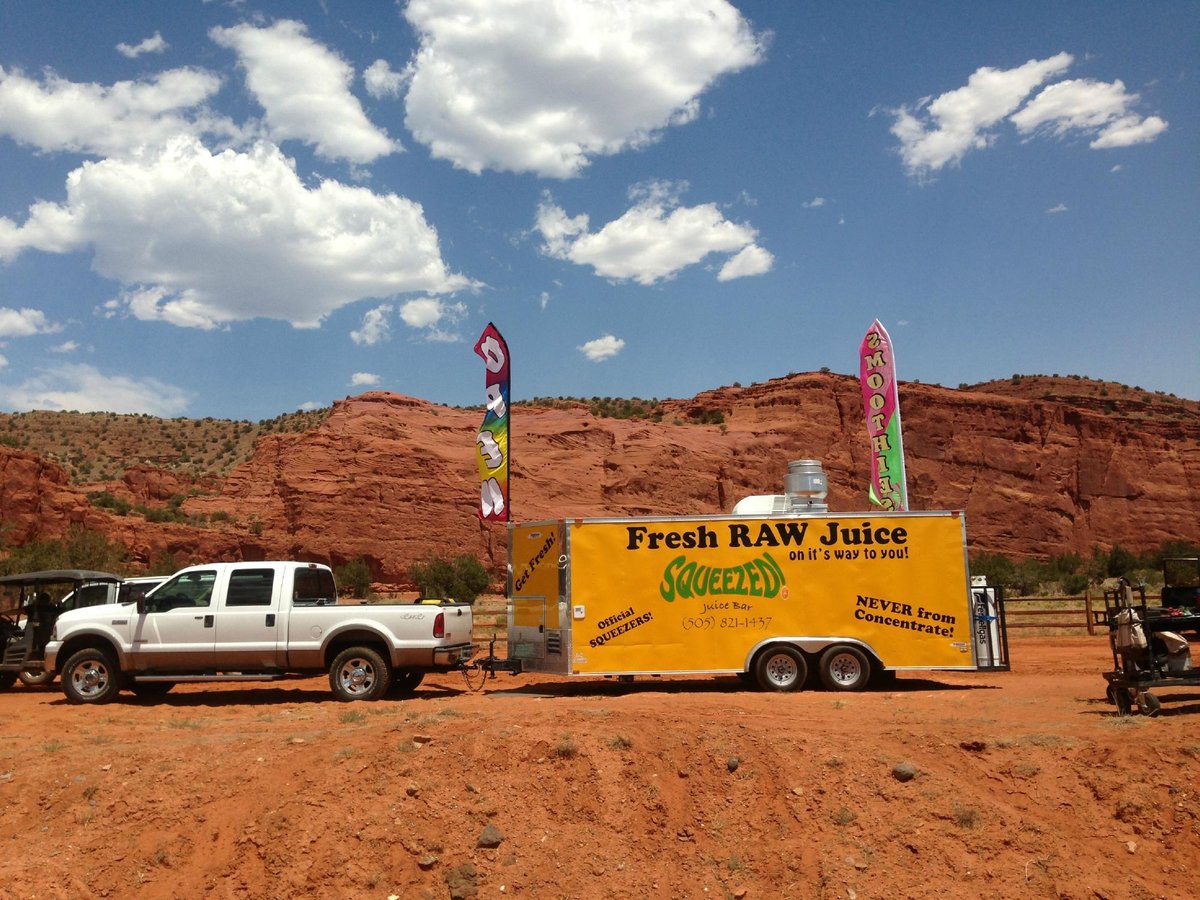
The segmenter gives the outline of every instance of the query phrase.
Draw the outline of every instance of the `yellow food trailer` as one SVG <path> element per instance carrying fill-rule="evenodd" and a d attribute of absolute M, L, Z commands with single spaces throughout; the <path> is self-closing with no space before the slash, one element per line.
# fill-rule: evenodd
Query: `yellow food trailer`
<path fill-rule="evenodd" d="M 767 690 L 791 691 L 817 681 L 831 691 L 857 691 L 899 670 L 930 669 L 953 670 L 1008 669 L 1002 605 L 994 590 L 970 584 L 964 516 L 960 511 L 815 514 L 560 519 L 509 525 L 508 663 L 494 668 L 583 676 L 734 674 Z"/>

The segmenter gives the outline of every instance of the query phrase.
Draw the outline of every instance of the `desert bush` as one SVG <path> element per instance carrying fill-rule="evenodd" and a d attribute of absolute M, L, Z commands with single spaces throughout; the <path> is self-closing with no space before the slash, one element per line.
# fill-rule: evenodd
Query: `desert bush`
<path fill-rule="evenodd" d="M 340 588 L 356 598 L 368 598 L 370 590 L 373 579 L 369 565 L 362 556 L 335 568 L 334 572 L 336 581 Z"/>
<path fill-rule="evenodd" d="M 408 575 L 417 586 L 422 596 L 451 598 L 463 602 L 471 603 L 488 587 L 490 579 L 482 564 L 473 556 L 462 554 L 451 560 L 436 557 L 411 565 Z"/>

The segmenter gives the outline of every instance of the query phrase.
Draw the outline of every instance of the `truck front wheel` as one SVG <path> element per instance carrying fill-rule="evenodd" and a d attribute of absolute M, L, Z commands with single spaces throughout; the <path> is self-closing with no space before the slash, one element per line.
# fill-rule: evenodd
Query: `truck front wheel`
<path fill-rule="evenodd" d="M 25 685 L 30 687 L 47 685 L 54 680 L 56 673 L 52 670 L 48 671 L 44 670 L 22 670 L 18 675 L 19 680 Z"/>
<path fill-rule="evenodd" d="M 807 674 L 807 664 L 802 653 L 795 648 L 788 646 L 778 646 L 769 648 L 761 653 L 755 663 L 754 670 L 756 680 L 761 689 L 769 691 L 788 692 L 800 690 L 805 682 Z"/>
<path fill-rule="evenodd" d="M 110 702 L 117 696 L 121 685 L 121 676 L 117 665 L 109 652 L 93 648 L 87 648 L 72 655 L 62 668 L 62 688 L 69 702 L 79 704 L 98 704 Z"/>
<path fill-rule="evenodd" d="M 367 647 L 352 647 L 344 650 L 335 657 L 330 669 L 330 686 L 336 698 L 343 701 L 364 700 L 379 700 L 389 688 L 390 674 L 387 662 L 375 651 Z"/>
<path fill-rule="evenodd" d="M 822 683 L 828 690 L 842 692 L 860 691 L 865 689 L 871 677 L 871 664 L 866 654 L 857 648 L 849 645 L 836 645 L 826 650 L 821 656 L 819 664 L 819 673 Z"/>

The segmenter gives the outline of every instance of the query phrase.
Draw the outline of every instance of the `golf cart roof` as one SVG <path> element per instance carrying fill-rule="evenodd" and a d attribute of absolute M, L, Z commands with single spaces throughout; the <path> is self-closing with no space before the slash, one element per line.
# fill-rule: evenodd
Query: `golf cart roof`
<path fill-rule="evenodd" d="M 48 570 L 0 576 L 0 585 L 42 585 L 59 584 L 67 582 L 99 582 L 120 583 L 122 580 L 120 576 L 101 571 L 74 569 L 60 569 L 58 570 Z"/>

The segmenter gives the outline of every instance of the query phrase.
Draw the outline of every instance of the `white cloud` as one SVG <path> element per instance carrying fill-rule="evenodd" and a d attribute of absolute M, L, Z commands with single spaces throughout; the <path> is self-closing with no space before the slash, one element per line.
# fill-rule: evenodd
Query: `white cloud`
<path fill-rule="evenodd" d="M 447 293 L 478 286 L 465 277 L 449 272 L 440 256 L 436 231 L 425 221 L 421 205 L 393 194 L 380 194 L 328 180 L 307 188 L 278 148 L 264 141 L 243 154 L 229 150 L 213 155 L 194 138 L 180 137 L 157 152 L 126 160 L 109 159 L 81 166 L 68 176 L 65 204 L 35 203 L 22 226 L 0 217 L 0 262 L 28 248 L 57 253 L 92 248 L 93 270 L 128 287 L 109 312 L 126 306 L 137 318 L 162 320 L 183 326 L 213 328 L 226 323 L 262 317 L 287 321 L 298 327 L 315 327 L 329 313 L 350 302 L 411 292 Z"/>
<path fill-rule="evenodd" d="M 625 347 L 625 341 L 610 335 L 605 335 L 599 338 L 587 342 L 577 348 L 592 362 L 600 362 L 615 356 Z"/>
<path fill-rule="evenodd" d="M 16 410 L 76 410 L 82 412 L 107 411 L 122 413 L 142 413 L 167 417 L 179 415 L 187 409 L 190 397 L 183 389 L 151 378 L 137 379 L 128 376 L 103 374 L 93 366 L 82 364 L 69 364 L 58 367 L 42 369 L 20 384 L 0 384 L 0 406 Z"/>
<path fill-rule="evenodd" d="M 550 294 L 548 292 L 542 291 L 539 297 L 539 301 L 540 309 L 545 310 L 547 307 L 551 298 Z"/>
<path fill-rule="evenodd" d="M 1010 71 L 981 67 L 970 78 L 966 86 L 933 99 L 925 98 L 913 107 L 891 111 L 896 119 L 891 130 L 900 141 L 902 159 L 910 175 L 923 176 L 948 164 L 957 164 L 969 151 L 990 146 L 997 137 L 990 129 L 1007 119 L 1024 135 L 1046 135 L 1062 139 L 1074 133 L 1093 135 L 1091 149 L 1123 147 L 1153 141 L 1169 127 L 1159 116 L 1142 117 L 1131 110 L 1141 98 L 1128 92 L 1120 79 L 1109 83 L 1086 79 L 1070 79 L 1049 84 L 1022 108 L 1017 109 L 1029 94 L 1043 82 L 1067 70 L 1073 62 L 1073 56 L 1064 52 L 1044 60 L 1032 60 Z"/>
<path fill-rule="evenodd" d="M 1046 214 L 1060 214 L 1068 211 L 1067 205 L 1063 203 L 1059 203 L 1053 207 L 1047 209 Z"/>
<path fill-rule="evenodd" d="M 699 114 L 699 96 L 720 76 L 757 64 L 763 58 L 765 36 L 754 34 L 746 20 L 725 0 L 657 0 L 653 4 L 634 0 L 561 0 L 552 4 L 539 0 L 411 0 L 403 13 L 420 36 L 420 47 L 410 66 L 410 81 L 406 99 L 406 124 L 417 140 L 429 146 L 433 155 L 476 174 L 485 169 L 531 172 L 548 177 L 577 176 L 594 156 L 612 154 L 654 142 L 665 128 L 690 122 Z"/>
<path fill-rule="evenodd" d="M 51 351 L 57 353 L 73 353 L 79 349 L 79 344 L 73 340 L 69 340 L 51 348 Z"/>
<path fill-rule="evenodd" d="M 736 265 L 725 264 L 721 280 L 768 271 L 773 257 L 753 244 L 758 233 L 751 227 L 727 221 L 713 203 L 692 207 L 678 207 L 678 186 L 654 182 L 634 188 L 630 196 L 641 199 L 620 217 L 594 233 L 589 231 L 589 217 L 584 214 L 571 218 L 547 197 L 539 206 L 536 225 L 543 238 L 542 252 L 549 256 L 593 267 L 597 275 L 617 280 L 632 280 L 647 286 L 675 276 L 681 269 L 699 262 L 711 253 L 725 253 L 743 257 Z"/>
<path fill-rule="evenodd" d="M 376 99 L 398 97 L 404 84 L 407 80 L 409 73 L 405 71 L 398 72 L 393 70 L 386 60 L 380 59 L 372 63 L 363 73 L 364 84 L 369 94 Z"/>
<path fill-rule="evenodd" d="M 322 408 L 322 404 L 315 401 L 307 401 L 302 403 L 298 406 L 298 410 L 303 411 L 313 411 Z"/>
<path fill-rule="evenodd" d="M 366 386 L 371 386 L 378 385 L 380 381 L 380 376 L 371 373 L 363 372 L 355 372 L 351 377 L 350 385 L 355 387 Z"/>
<path fill-rule="evenodd" d="M 718 281 L 724 282 L 738 278 L 759 275 L 771 270 L 774 260 L 773 255 L 757 245 L 752 244 L 745 247 L 739 252 L 728 260 L 718 273 Z"/>
<path fill-rule="evenodd" d="M 62 330 L 62 326 L 48 321 L 44 313 L 39 310 L 28 308 L 17 310 L 0 306 L 0 338 L 25 337 L 40 334 L 54 333 Z M 3 260 L 2 244 L 0 244 L 0 260 Z"/>
<path fill-rule="evenodd" d="M 384 304 L 373 309 L 364 314 L 361 328 L 350 332 L 351 339 L 357 344 L 370 346 L 389 339 L 390 335 L 390 323 L 388 318 L 394 309 L 390 304 Z"/>
<path fill-rule="evenodd" d="M 414 299 L 404 303 L 400 309 L 400 318 L 409 326 L 415 329 L 426 329 L 425 338 L 430 341 L 453 342 L 459 340 L 458 334 L 450 330 L 465 318 L 467 311 L 465 305 L 459 302 L 451 303 L 438 298 L 427 297 Z"/>
<path fill-rule="evenodd" d="M 1048 86 L 1023 108 L 1011 117 L 1012 121 L 1023 134 L 1046 132 L 1056 137 L 1063 137 L 1074 131 L 1097 135 L 1090 146 L 1094 149 L 1125 146 L 1152 141 L 1167 128 L 1166 122 L 1157 117 L 1142 118 L 1129 112 L 1139 99 L 1138 95 L 1128 93 L 1120 79 L 1108 84 L 1084 78 L 1059 82 Z"/>
<path fill-rule="evenodd" d="M 170 46 L 157 30 L 152 37 L 147 38 L 134 46 L 123 42 L 116 45 L 117 51 L 127 58 L 134 59 L 146 53 L 162 53 Z"/>
<path fill-rule="evenodd" d="M 242 131 L 226 118 L 215 116 L 204 104 L 219 91 L 222 82 L 216 75 L 194 68 L 173 69 L 139 82 L 124 81 L 108 86 L 70 82 L 47 70 L 40 82 L 0 67 L 0 134 L 42 151 L 70 151 L 102 156 L 126 156 L 145 146 L 159 144 L 179 134 L 213 134 L 220 138 L 240 138 Z"/>
<path fill-rule="evenodd" d="M 1089 146 L 1093 149 L 1103 149 L 1123 147 L 1150 142 L 1167 130 L 1168 125 L 1166 121 L 1156 116 L 1151 116 L 1143 119 L 1135 115 L 1128 115 L 1115 120 L 1106 126 Z"/>
<path fill-rule="evenodd" d="M 0 354 L 0 369 L 7 367 L 8 363 L 7 358 Z"/>
<path fill-rule="evenodd" d="M 906 171 L 915 176 L 938 170 L 948 164 L 956 164 L 971 150 L 987 147 L 994 138 L 985 131 L 1010 115 L 1039 84 L 1068 68 L 1074 58 L 1065 52 L 1043 60 L 1031 60 L 1020 66 L 1006 71 L 982 66 L 970 76 L 966 86 L 943 94 L 935 99 L 925 98 L 912 109 L 906 107 L 892 111 L 895 118 L 891 131 L 901 142 L 900 152 Z"/>
<path fill-rule="evenodd" d="M 827 205 L 828 201 L 824 198 L 818 196 L 809 201 L 804 202 L 800 205 L 805 208 L 819 208 Z"/>
<path fill-rule="evenodd" d="M 235 50 L 246 73 L 247 86 L 264 108 L 266 122 L 273 141 L 296 139 L 312 144 L 320 156 L 329 159 L 345 159 L 355 163 L 368 163 L 403 148 L 370 122 L 357 99 L 348 90 L 355 76 L 352 67 L 328 48 L 307 36 L 304 24 L 284 19 L 269 27 L 257 28 L 248 24 L 210 30 L 210 36 L 217 44 Z"/>

